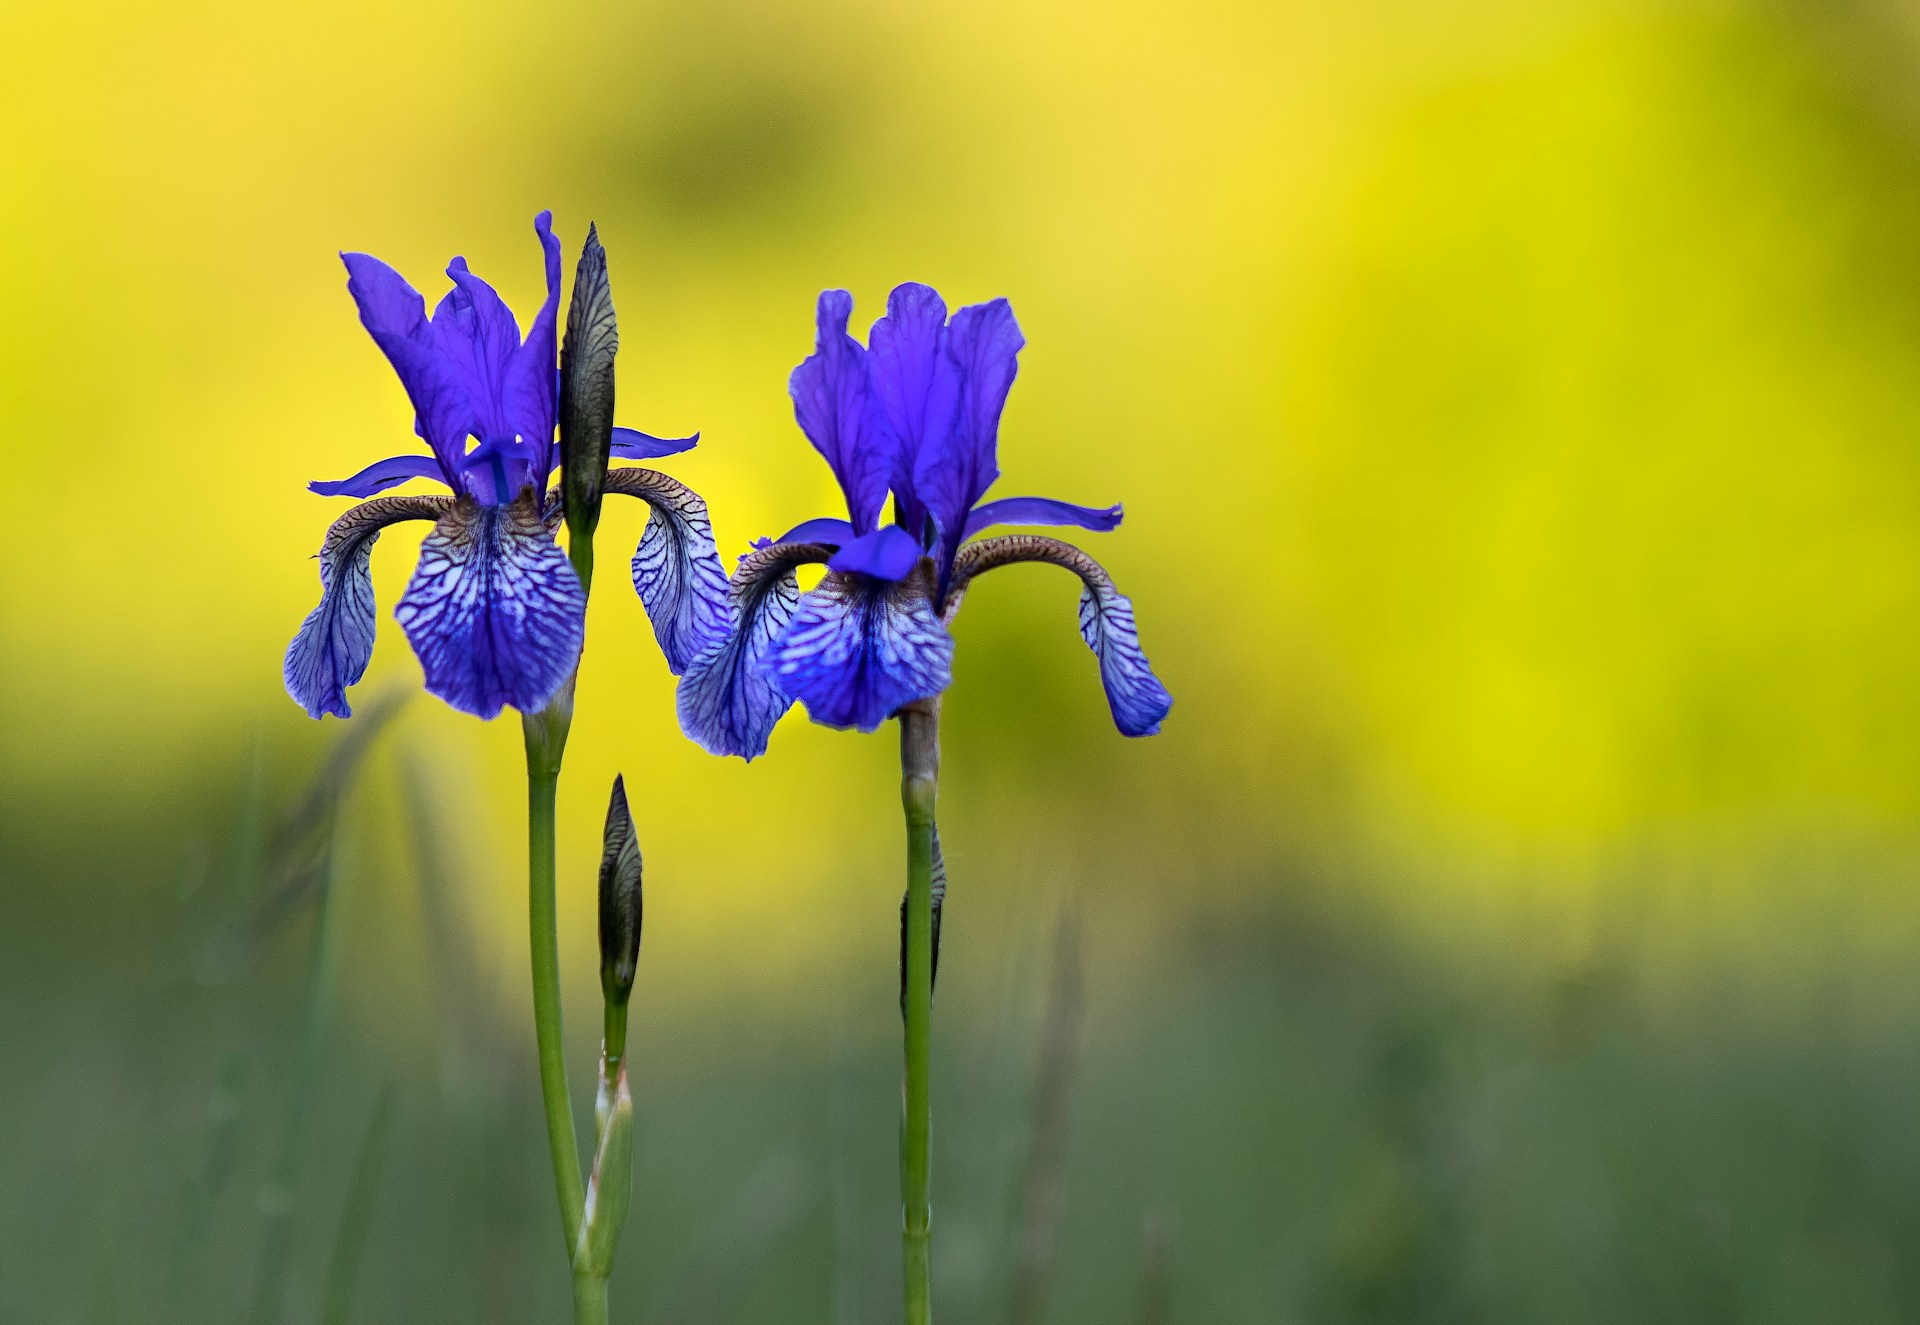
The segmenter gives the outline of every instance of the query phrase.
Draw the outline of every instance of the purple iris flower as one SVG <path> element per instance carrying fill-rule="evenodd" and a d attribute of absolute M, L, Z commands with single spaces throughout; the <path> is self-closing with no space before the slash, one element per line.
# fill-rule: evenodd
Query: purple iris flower
<path fill-rule="evenodd" d="M 853 301 L 845 291 L 824 291 L 818 302 L 816 351 L 793 372 L 790 387 L 798 424 L 832 468 L 847 500 L 848 516 L 811 519 L 744 555 L 731 581 L 732 629 L 684 673 L 678 697 L 682 728 L 710 752 L 754 757 L 765 751 L 773 726 L 796 699 L 819 724 L 871 731 L 904 705 L 940 693 L 950 682 L 954 642 L 948 628 L 974 575 L 1014 561 L 1046 561 L 1081 577 L 1080 627 L 1096 656 L 1115 724 L 1130 737 L 1155 733 L 1172 702 L 1140 648 L 1131 604 L 1092 557 L 1067 543 L 1034 534 L 975 539 L 995 525 L 1050 525 L 1109 531 L 1121 522 L 1121 507 L 1093 508 L 1033 496 L 983 500 L 996 479 L 998 426 L 1024 340 L 1005 298 L 959 309 L 950 317 L 938 292 L 911 282 L 895 289 L 865 348 L 846 331 Z M 825 561 L 829 572 L 813 592 L 799 594 L 796 568 Z M 894 520 L 879 523 L 890 493 Z"/>
<path fill-rule="evenodd" d="M 310 484 L 321 495 L 367 498 L 331 525 L 319 554 L 323 595 L 288 649 L 283 670 L 288 692 L 313 715 L 351 716 L 344 691 L 364 675 L 376 636 L 370 554 L 382 528 L 402 520 L 431 519 L 416 571 L 394 612 L 424 668 L 426 689 L 460 710 L 490 719 L 506 706 L 537 712 L 570 679 L 582 648 L 586 599 L 577 575 L 555 538 L 561 510 L 546 485 L 556 465 L 557 319 L 562 254 L 547 211 L 534 220 L 544 257 L 547 293 L 523 341 L 513 314 L 492 288 L 456 257 L 446 271 L 454 283 L 429 318 L 422 296 L 389 266 L 366 254 L 342 253 L 362 322 L 392 364 L 415 409 L 415 430 L 431 452 L 384 459 L 343 480 Z M 725 580 L 704 502 L 683 484 L 649 469 L 612 470 L 606 490 L 641 497 L 653 508 L 633 564 L 633 578 L 676 674 L 724 638 L 727 626 Z M 699 438 L 663 439 L 616 427 L 610 451 L 615 458 L 652 458 L 689 450 Z M 452 495 L 375 496 L 414 477 L 438 480 Z"/>

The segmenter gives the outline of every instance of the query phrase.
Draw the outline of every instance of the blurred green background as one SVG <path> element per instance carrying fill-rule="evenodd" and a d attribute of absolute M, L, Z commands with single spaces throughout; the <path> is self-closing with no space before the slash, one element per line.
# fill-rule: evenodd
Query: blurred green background
<path fill-rule="evenodd" d="M 956 303 L 1008 295 L 1030 340 L 1002 433 L 1003 491 L 1127 503 L 1127 525 L 1097 540 L 1178 703 L 1161 737 L 1114 734 L 1060 574 L 1009 570 L 970 597 L 947 715 L 942 827 L 952 877 L 936 1029 L 936 1294 L 950 1322 L 1885 1322 L 1920 1319 L 1920 758 L 1920 452 L 1920 17 L 1893 1 L 1044 4 L 256 5 L 14 6 L 0 82 L 0 402 L 11 487 L 0 604 L 0 1321 L 513 1322 L 561 1317 L 566 1293 L 530 1054 L 518 724 L 478 724 L 416 695 L 378 732 L 368 716 L 419 678 L 390 612 L 419 537 L 402 526 L 375 553 L 382 635 L 354 724 L 310 723 L 280 689 L 281 650 L 317 595 L 312 551 L 340 506 L 302 488 L 411 446 L 404 394 L 355 320 L 335 250 L 371 250 L 436 298 L 457 251 L 526 314 L 539 298 L 533 213 L 551 206 L 571 258 L 592 219 L 608 244 L 622 326 L 621 421 L 705 441 L 669 467 L 711 499 L 725 555 L 838 502 L 784 395 L 823 285 L 852 288 L 863 328 L 899 279 L 932 281 Z M 667 672 L 628 588 L 601 579 L 562 799 L 562 915 L 578 1101 L 596 1040 L 591 884 L 607 783 L 624 770 L 647 855 L 648 919 L 633 1021 L 639 1180 L 614 1290 L 619 1321 L 883 1323 L 897 1314 L 895 915 L 901 860 L 894 743 L 785 722 L 764 762 L 715 761 L 677 735 Z M 611 509 L 600 545 L 616 569 L 641 515 Z"/>

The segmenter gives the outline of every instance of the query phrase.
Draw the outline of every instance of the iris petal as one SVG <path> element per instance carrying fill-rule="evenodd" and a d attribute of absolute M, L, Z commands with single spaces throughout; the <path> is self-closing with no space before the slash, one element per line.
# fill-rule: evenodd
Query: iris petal
<path fill-rule="evenodd" d="M 423 543 L 419 565 L 395 613 L 421 661 L 428 690 L 462 711 L 490 719 L 508 704 L 525 712 L 538 711 L 568 679 L 577 663 L 584 632 L 585 597 L 575 573 L 529 493 L 507 506 L 484 506 L 465 498 L 446 511 Z"/>
<path fill-rule="evenodd" d="M 795 543 L 802 542 L 840 545 L 853 542 L 856 537 L 853 527 L 849 521 L 832 517 L 821 517 L 802 522 L 774 541 L 778 543 Z"/>
<path fill-rule="evenodd" d="M 606 491 L 642 498 L 653 508 L 631 564 L 633 582 L 653 624 L 658 642 L 676 676 L 724 638 L 729 627 L 728 581 L 717 551 L 706 505 L 699 495 L 675 479 L 648 469 L 624 468 L 609 470 Z"/>
<path fill-rule="evenodd" d="M 830 572 L 816 589 L 804 596 L 763 667 L 780 690 L 806 703 L 811 720 L 828 726 L 873 731 L 903 705 L 940 693 L 950 684 L 954 640 L 934 614 L 924 576 L 896 583 Z"/>
<path fill-rule="evenodd" d="M 954 425 L 960 386 L 958 370 L 947 352 L 946 305 L 937 292 L 924 284 L 904 283 L 890 292 L 887 315 L 875 323 L 870 333 L 868 361 L 872 393 L 879 407 L 879 417 L 894 438 L 895 471 L 893 484 L 900 524 L 917 537 L 924 524 L 925 508 L 913 487 L 915 460 L 928 440 L 943 444 Z"/>
<path fill-rule="evenodd" d="M 765 752 L 772 730 L 793 701 L 763 673 L 763 664 L 773 644 L 789 622 L 800 598 L 795 571 L 799 565 L 826 561 L 830 550 L 819 544 L 781 543 L 753 552 L 741 560 L 730 583 L 730 628 L 725 637 L 692 665 L 681 679 L 677 698 L 678 714 L 683 731 L 710 753 L 752 759 Z"/>
<path fill-rule="evenodd" d="M 353 507 L 328 529 L 319 556 L 323 592 L 321 602 L 305 620 L 286 654 L 282 673 L 290 695 L 315 719 L 328 712 L 343 718 L 351 716 L 344 690 L 361 679 L 370 660 L 375 636 L 375 597 L 369 569 L 372 546 L 388 524 L 411 519 L 436 519 L 452 505 L 450 498 L 439 496 L 385 497 Z"/>
<path fill-rule="evenodd" d="M 546 296 L 528 328 L 526 339 L 512 357 L 502 391 L 507 426 L 501 431 L 520 436 L 535 449 L 535 472 L 542 483 L 554 467 L 553 440 L 557 415 L 558 359 L 557 322 L 562 280 L 562 247 L 552 231 L 552 212 L 543 211 L 535 217 L 535 230 L 542 247 Z"/>
<path fill-rule="evenodd" d="M 1084 552 L 1059 540 L 1035 535 L 1010 535 L 969 544 L 961 552 L 954 565 L 951 589 L 946 598 L 946 618 L 951 621 L 972 578 L 995 567 L 1022 561 L 1040 561 L 1061 566 L 1079 575 L 1084 585 L 1078 612 L 1082 637 L 1098 658 L 1102 681 L 1116 726 L 1126 736 L 1154 735 L 1172 706 L 1171 697 L 1152 669 L 1140 645 L 1131 600 L 1118 592 L 1105 569 Z"/>
<path fill-rule="evenodd" d="M 417 425 L 452 480 L 463 474 L 462 458 L 469 437 L 506 442 L 519 437 L 531 450 L 531 459 L 541 481 L 550 470 L 556 402 L 556 321 L 561 272 L 559 243 L 551 231 L 551 214 L 543 211 L 534 222 L 543 250 L 548 292 L 523 345 L 514 315 L 489 284 L 471 272 L 463 258 L 455 258 L 446 270 L 454 285 L 428 319 L 420 294 L 387 265 L 365 254 L 341 254 L 349 272 L 349 290 L 360 309 L 363 323 L 389 358 L 415 406 Z"/>
<path fill-rule="evenodd" d="M 960 542 L 966 517 L 997 478 L 997 433 L 1003 407 L 1017 372 L 1017 356 L 1025 342 L 1005 298 L 955 311 L 947 331 L 947 349 L 961 386 L 954 426 L 942 437 L 925 439 L 915 460 L 913 489 L 940 527 L 944 561 L 949 560 Z"/>
<path fill-rule="evenodd" d="M 504 398 L 508 371 L 521 345 L 519 328 L 511 310 L 487 282 L 470 271 L 464 258 L 455 257 L 445 272 L 454 284 L 435 308 L 431 321 L 434 347 L 467 391 L 474 413 L 472 431 L 481 436 L 514 436 Z"/>
<path fill-rule="evenodd" d="M 1103 685 L 1116 726 L 1124 735 L 1137 737 L 1157 733 L 1173 702 L 1151 667 L 1140 645 L 1131 599 L 1121 594 L 1104 575 L 1099 583 L 1089 581 L 1083 589 L 1079 606 L 1079 621 L 1082 637 L 1098 657 Z"/>
<path fill-rule="evenodd" d="M 845 331 L 852 306 L 851 296 L 844 290 L 823 291 L 818 300 L 816 350 L 792 372 L 789 385 L 797 422 L 831 467 L 847 499 L 850 516 L 857 532 L 869 532 L 875 527 L 893 478 L 893 438 L 874 418 L 877 408 L 869 395 L 866 351 Z"/>
<path fill-rule="evenodd" d="M 308 484 L 310 491 L 323 496 L 369 497 L 414 478 L 433 478 L 448 483 L 447 476 L 434 456 L 402 455 L 378 461 L 346 479 L 335 481 L 314 481 Z"/>
<path fill-rule="evenodd" d="M 348 289 L 359 310 L 363 325 L 389 360 L 415 408 L 417 431 L 426 439 L 447 475 L 458 476 L 466 438 L 478 424 L 464 379 L 439 353 L 421 296 L 397 272 L 376 258 L 360 253 L 342 253 L 341 258 L 349 273 Z"/>
<path fill-rule="evenodd" d="M 829 562 L 830 569 L 837 572 L 856 573 L 887 581 L 897 581 L 906 578 L 918 563 L 922 554 L 919 542 L 897 525 L 889 525 L 841 546 Z"/>
<path fill-rule="evenodd" d="M 688 451 L 697 445 L 700 437 L 699 432 L 685 438 L 660 438 L 634 429 L 616 426 L 612 431 L 611 457 L 615 458 L 640 460 L 660 458 Z"/>
<path fill-rule="evenodd" d="M 1119 504 L 1104 508 L 1086 507 L 1051 499 L 1032 497 L 1000 498 L 976 507 L 965 521 L 962 538 L 970 538 L 994 525 L 1022 525 L 1075 526 L 1099 532 L 1110 531 L 1121 524 L 1124 512 Z"/>

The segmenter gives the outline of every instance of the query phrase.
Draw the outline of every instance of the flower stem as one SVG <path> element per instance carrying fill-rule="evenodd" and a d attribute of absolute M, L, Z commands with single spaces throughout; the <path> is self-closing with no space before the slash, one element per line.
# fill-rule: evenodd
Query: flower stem
<path fill-rule="evenodd" d="M 534 1013 L 540 1083 L 556 1190 L 569 1262 L 572 1268 L 575 1325 L 605 1325 L 608 1315 L 606 1275 L 585 1264 L 580 1252 L 582 1227 L 586 1220 L 586 1196 L 565 1063 L 557 925 L 556 813 L 557 785 L 571 724 L 576 679 L 571 677 L 541 712 L 523 715 L 529 796 L 529 930 Z M 569 538 L 569 556 L 585 594 L 589 590 L 594 566 L 591 535 Z"/>
<path fill-rule="evenodd" d="M 555 816 L 558 774 L 565 727 L 561 725 L 555 741 L 554 705 L 524 719 L 529 789 L 529 920 L 533 1002 L 540 1081 L 555 1183 L 570 1258 L 577 1239 L 584 1203 L 584 1190 L 564 1058 L 556 905 L 556 849 Z"/>
<path fill-rule="evenodd" d="M 583 536 L 569 536 L 569 559 L 582 586 L 583 594 L 589 594 L 594 570 L 594 553 L 591 535 Z"/>
<path fill-rule="evenodd" d="M 625 1049 L 628 1014 L 627 1004 L 609 1000 L 605 1004 L 603 1016 L 603 1053 L 606 1060 L 606 1074 L 615 1078 L 623 1065 Z"/>
<path fill-rule="evenodd" d="M 932 1004 L 934 835 L 938 772 L 938 723 L 939 697 L 914 703 L 901 710 L 902 796 L 908 836 L 908 873 L 904 986 L 905 1055 L 904 1106 L 901 1147 L 905 1325 L 931 1325 L 930 1249 L 930 1049 Z"/>
<path fill-rule="evenodd" d="M 607 1280 L 586 1269 L 575 1272 L 573 1283 L 575 1325 L 608 1325 L 608 1289 Z"/>
<path fill-rule="evenodd" d="M 581 1264 L 578 1251 L 585 1214 L 585 1191 L 565 1064 L 557 930 L 555 813 L 558 775 L 571 719 L 573 685 L 571 681 L 543 712 L 523 717 L 529 780 L 529 923 L 534 1012 L 540 1080 L 553 1170 L 569 1262 L 573 1269 L 573 1296 L 575 1325 L 604 1325 L 607 1320 L 607 1278 Z"/>

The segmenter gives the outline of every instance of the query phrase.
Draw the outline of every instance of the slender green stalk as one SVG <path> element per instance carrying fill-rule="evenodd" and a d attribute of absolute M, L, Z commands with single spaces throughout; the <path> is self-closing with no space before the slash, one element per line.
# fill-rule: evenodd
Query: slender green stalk
<path fill-rule="evenodd" d="M 382 1086 L 363 1137 L 337 1228 L 328 1271 L 320 1319 L 322 1325 L 349 1325 L 354 1288 L 375 1209 L 375 1200 L 394 1112 L 395 1093 L 391 1085 Z"/>
<path fill-rule="evenodd" d="M 570 528 L 569 547 L 569 557 L 582 586 L 583 594 L 589 593 L 594 571 L 594 554 L 591 533 L 583 536 L 575 534 Z"/>
<path fill-rule="evenodd" d="M 554 1178 L 573 1281 L 575 1325 L 604 1325 L 608 1318 L 606 1272 L 583 1252 L 582 1230 L 589 1212 L 565 1063 L 557 930 L 556 819 L 557 785 L 572 719 L 575 682 L 571 678 L 543 711 L 523 716 L 529 788 L 529 927 L 534 1011 L 540 1080 Z M 593 568 L 592 536 L 570 528 L 569 556 L 584 591 L 590 590 Z"/>
<path fill-rule="evenodd" d="M 583 1268 L 574 1274 L 574 1325 L 606 1325 L 609 1319 L 607 1280 Z"/>
<path fill-rule="evenodd" d="M 559 725 L 560 741 L 553 740 L 557 702 L 544 711 L 524 718 L 529 788 L 529 921 L 533 1001 L 540 1081 L 555 1182 L 569 1257 L 577 1239 L 584 1203 L 584 1188 L 565 1066 L 557 931 L 555 818 L 558 774 L 565 727 Z"/>
<path fill-rule="evenodd" d="M 929 1325 L 931 1320 L 930 1227 L 930 1048 L 933 981 L 933 887 L 935 818 L 938 772 L 938 696 L 909 706 L 900 712 L 902 747 L 902 797 L 908 837 L 908 874 L 904 988 L 905 1055 L 904 1108 L 901 1148 L 905 1325 Z"/>
<path fill-rule="evenodd" d="M 301 1037 L 291 1076 L 291 1091 L 278 1154 L 259 1198 L 264 1220 L 251 1320 L 256 1325 L 273 1325 L 281 1316 L 288 1268 L 292 1252 L 291 1208 L 303 1156 L 308 1111 L 314 1092 L 329 1013 L 338 940 L 337 853 L 330 824 L 322 859 L 317 938 L 308 977 Z"/>
<path fill-rule="evenodd" d="M 603 1019 L 603 1052 L 605 1059 L 605 1075 L 610 1079 L 617 1078 L 624 1062 L 628 1016 L 627 1004 L 609 1000 L 605 1003 Z"/>

